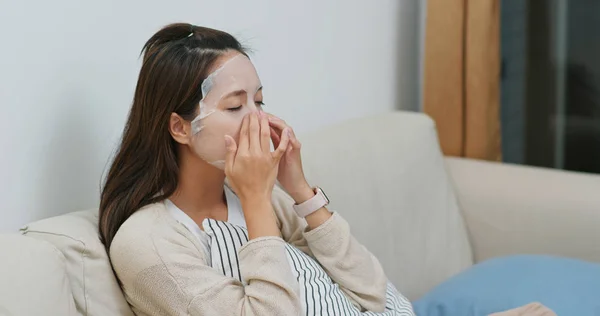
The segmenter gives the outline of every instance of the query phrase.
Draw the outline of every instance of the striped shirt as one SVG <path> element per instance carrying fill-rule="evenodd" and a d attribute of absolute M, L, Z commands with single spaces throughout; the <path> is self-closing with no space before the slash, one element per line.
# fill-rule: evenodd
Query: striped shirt
<path fill-rule="evenodd" d="M 209 263 L 211 259 L 210 242 L 209 237 L 190 216 L 178 207 L 170 200 L 166 198 L 165 204 L 169 212 L 174 219 L 183 225 L 196 236 L 202 245 L 204 254 Z M 228 186 L 224 186 L 225 198 L 226 198 L 228 215 L 227 216 L 228 222 L 241 227 L 247 228 L 245 218 L 241 206 L 241 202 L 237 196 Z"/>

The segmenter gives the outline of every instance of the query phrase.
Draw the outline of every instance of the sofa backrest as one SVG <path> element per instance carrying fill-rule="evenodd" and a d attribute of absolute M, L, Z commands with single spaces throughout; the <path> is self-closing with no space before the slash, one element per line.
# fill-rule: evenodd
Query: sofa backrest
<path fill-rule="evenodd" d="M 86 211 L 75 212 L 30 223 L 20 230 L 26 236 L 46 241 L 50 243 L 64 255 L 66 269 L 77 310 L 82 314 L 88 316 L 101 316 L 105 315 L 126 316 L 134 316 L 125 299 L 113 273 L 107 254 L 98 236 L 98 210 L 88 210 Z"/>
<path fill-rule="evenodd" d="M 406 112 L 395 112 L 347 121 L 301 137 L 304 170 L 310 183 L 322 187 L 331 200 L 330 209 L 338 211 L 350 224 L 354 235 L 380 259 L 389 278 L 409 299 L 415 299 L 440 282 L 464 269 L 472 264 L 472 254 L 465 227 L 454 192 L 446 172 L 433 121 L 424 114 Z"/>
<path fill-rule="evenodd" d="M 70 316 L 79 315 L 74 303 L 73 296 L 66 269 L 65 259 L 62 253 L 49 243 L 17 234 L 0 234 L 0 248 L 2 252 L 0 259 L 0 315 L 59 315 Z"/>

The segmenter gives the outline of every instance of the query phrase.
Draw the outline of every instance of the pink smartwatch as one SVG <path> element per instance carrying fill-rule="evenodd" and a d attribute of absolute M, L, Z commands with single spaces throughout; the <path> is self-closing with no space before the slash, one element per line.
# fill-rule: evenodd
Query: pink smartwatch
<path fill-rule="evenodd" d="M 323 207 L 329 204 L 330 201 L 324 192 L 320 187 L 316 187 L 312 189 L 314 190 L 315 196 L 308 200 L 300 204 L 292 205 L 295 211 L 299 217 L 305 217 L 313 213 Z"/>

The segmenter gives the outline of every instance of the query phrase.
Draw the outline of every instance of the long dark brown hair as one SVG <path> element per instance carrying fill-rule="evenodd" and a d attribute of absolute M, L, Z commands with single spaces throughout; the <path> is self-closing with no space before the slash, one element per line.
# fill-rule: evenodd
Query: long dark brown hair
<path fill-rule="evenodd" d="M 108 173 L 101 192 L 99 215 L 99 229 L 100 237 L 108 253 L 113 239 L 121 225 L 137 210 L 147 205 L 164 199 L 172 195 L 177 186 L 179 168 L 175 141 L 171 136 L 168 128 L 171 113 L 176 113 L 186 120 L 191 120 L 198 114 L 199 103 L 202 98 L 201 85 L 215 61 L 220 55 L 229 50 L 234 50 L 246 55 L 245 50 L 235 38 L 226 32 L 184 23 L 167 25 L 151 37 L 142 48 L 143 60 L 132 105 L 123 133 L 121 142 Z"/>

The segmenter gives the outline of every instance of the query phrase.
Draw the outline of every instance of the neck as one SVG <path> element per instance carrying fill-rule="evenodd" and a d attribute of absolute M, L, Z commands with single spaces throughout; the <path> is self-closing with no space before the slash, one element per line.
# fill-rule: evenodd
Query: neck
<path fill-rule="evenodd" d="M 224 186 L 225 176 L 224 171 L 219 169 L 194 155 L 187 152 L 187 155 L 183 154 L 179 162 L 179 175 L 177 188 L 170 199 L 187 213 L 211 213 L 211 211 L 224 204 Z"/>

